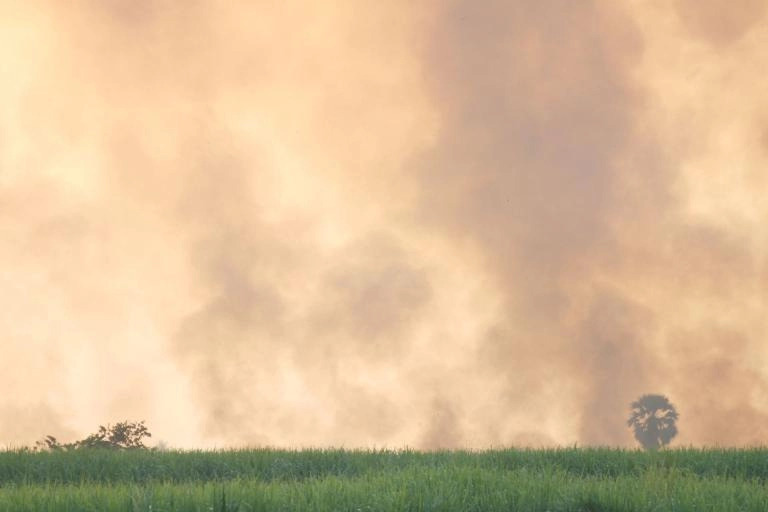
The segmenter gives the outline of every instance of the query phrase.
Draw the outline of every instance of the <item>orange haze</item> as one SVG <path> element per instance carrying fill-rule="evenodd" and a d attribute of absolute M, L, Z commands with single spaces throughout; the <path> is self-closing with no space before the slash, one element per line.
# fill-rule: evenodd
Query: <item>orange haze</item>
<path fill-rule="evenodd" d="M 67 439 L 83 436 L 105 422 L 145 419 L 154 436 L 176 446 L 410 446 L 423 448 L 569 444 L 634 445 L 624 422 L 631 401 L 644 393 L 666 393 L 680 412 L 678 444 L 754 445 L 768 440 L 768 235 L 763 222 L 768 216 L 768 13 L 763 0 L 596 0 L 268 1 L 74 0 L 70 2 L 9 0 L 0 4 L 0 433 L 0 444 L 30 443 L 48 433 Z"/>

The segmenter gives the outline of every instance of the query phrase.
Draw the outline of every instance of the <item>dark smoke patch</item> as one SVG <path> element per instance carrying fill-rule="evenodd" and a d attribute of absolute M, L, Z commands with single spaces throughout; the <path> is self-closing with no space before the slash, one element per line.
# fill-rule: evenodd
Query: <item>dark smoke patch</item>
<path fill-rule="evenodd" d="M 240 443 L 265 443 L 277 427 L 286 435 L 305 421 L 297 416 L 304 413 L 284 404 L 280 391 L 282 372 L 289 367 L 307 387 L 306 396 L 292 398 L 310 407 L 322 407 L 330 417 L 324 419 L 361 444 L 369 444 L 403 428 L 391 398 L 380 390 L 362 385 L 345 367 L 360 359 L 371 365 L 393 364 L 407 346 L 403 342 L 431 299 L 431 285 L 415 254 L 410 254 L 392 237 L 374 233 L 333 250 L 317 251 L 310 236 L 298 229 L 287 231 L 262 220 L 262 200 L 270 191 L 270 178 L 237 148 L 222 143 L 215 130 L 199 137 L 216 141 L 189 145 L 191 156 L 184 189 L 175 211 L 184 225 L 190 263 L 197 276 L 204 300 L 182 322 L 172 343 L 181 367 L 191 376 L 207 433 Z M 303 297 L 286 297 L 282 287 L 288 283 L 305 291 Z M 298 285 L 293 268 L 310 276 Z"/>
<path fill-rule="evenodd" d="M 419 268 L 414 256 L 401 249 L 392 238 L 379 234 L 372 234 L 335 252 L 333 265 L 322 280 L 317 310 L 312 321 L 314 336 L 327 339 L 332 344 L 340 338 L 353 340 L 346 348 L 353 348 L 364 357 L 390 359 L 401 353 L 409 330 L 420 317 L 431 296 L 431 287 L 425 269 Z"/>
<path fill-rule="evenodd" d="M 460 417 L 456 412 L 453 405 L 447 399 L 435 398 L 432 403 L 430 413 L 426 417 L 428 421 L 427 427 L 421 440 L 420 447 L 427 450 L 434 450 L 455 449 L 463 446 L 464 441 L 460 424 Z"/>
<path fill-rule="evenodd" d="M 673 260 L 677 258 L 686 262 L 687 271 L 677 271 L 675 277 L 679 286 L 703 295 L 727 298 L 736 301 L 743 284 L 756 274 L 756 262 L 750 248 L 749 241 L 742 236 L 723 229 L 701 224 L 680 224 L 669 236 L 668 259 Z"/>
<path fill-rule="evenodd" d="M 202 406 L 206 432 L 242 442 L 260 442 L 261 404 L 270 396 L 264 384 L 269 381 L 275 368 L 265 362 L 277 357 L 276 346 L 283 335 L 284 302 L 275 279 L 285 245 L 276 242 L 275 235 L 261 220 L 253 181 L 264 177 L 234 148 L 217 143 L 216 131 L 201 134 L 202 144 L 189 143 L 190 157 L 185 186 L 176 210 L 187 232 L 189 258 L 206 297 L 199 308 L 182 321 L 173 341 L 173 348 L 181 365 L 191 374 L 197 396 Z"/>
<path fill-rule="evenodd" d="M 671 344 L 675 348 L 674 369 L 676 394 L 682 397 L 686 405 L 684 415 L 686 421 L 681 421 L 681 433 L 706 445 L 742 446 L 747 445 L 763 445 L 768 434 L 768 413 L 765 409 L 765 391 L 768 387 L 768 381 L 755 369 L 749 334 L 730 327 L 714 324 L 686 331 L 679 331 L 671 334 Z"/>
<path fill-rule="evenodd" d="M 681 23 L 685 26 L 691 35 L 704 41 L 715 47 L 722 47 L 735 43 L 744 36 L 764 19 L 768 6 L 763 0 L 676 0 L 674 5 Z"/>
<path fill-rule="evenodd" d="M 580 430 L 580 439 L 587 444 L 624 445 L 630 440 L 623 423 L 627 405 L 651 386 L 654 381 L 648 376 L 653 374 L 654 358 L 646 343 L 651 337 L 654 317 L 650 311 L 612 291 L 601 290 L 590 306 L 588 314 L 580 326 L 581 332 L 577 338 L 572 359 L 579 367 L 573 369 L 582 376 L 582 381 L 588 383 L 585 395 Z"/>
<path fill-rule="evenodd" d="M 621 18 L 603 13 L 592 3 L 542 2 L 532 9 L 519 2 L 449 2 L 441 12 L 432 38 L 426 45 L 426 67 L 442 122 L 437 145 L 416 164 L 422 172 L 422 201 L 424 216 L 453 234 L 470 237 L 486 248 L 489 260 L 501 273 L 500 278 L 527 296 L 524 305 L 530 315 L 549 317 L 551 309 L 564 308 L 566 299 L 558 281 L 579 269 L 583 258 L 611 242 L 608 220 L 616 199 L 616 158 L 623 152 L 631 134 L 635 92 L 628 76 L 629 64 L 637 57 L 637 41 Z"/>
<path fill-rule="evenodd" d="M 92 3 L 94 7 L 101 10 L 110 20 L 119 25 L 126 26 L 139 26 L 144 25 L 150 22 L 155 18 L 159 3 L 148 0 L 99 0 Z"/>
<path fill-rule="evenodd" d="M 353 384 L 344 384 L 338 383 L 342 385 L 334 393 L 334 422 L 339 430 L 345 432 L 348 441 L 357 445 L 374 445 L 381 444 L 381 440 L 389 438 L 406 426 L 409 419 L 403 417 L 394 400 L 384 392 L 372 392 Z"/>
<path fill-rule="evenodd" d="M 235 287 L 224 287 L 218 296 L 184 321 L 174 340 L 175 350 L 181 363 L 193 377 L 197 394 L 204 412 L 206 430 L 211 434 L 229 436 L 236 439 L 253 441 L 258 429 L 260 412 L 256 404 L 265 391 L 258 386 L 259 375 L 269 372 L 270 365 L 264 363 L 273 357 L 274 353 L 270 349 L 276 325 L 281 315 L 280 298 L 270 289 L 251 283 L 245 278 Z"/>
<path fill-rule="evenodd" d="M 425 46 L 426 75 L 442 121 L 436 145 L 417 161 L 422 183 L 421 203 L 424 220 L 451 235 L 469 238 L 483 251 L 489 270 L 505 292 L 507 312 L 484 341 L 480 364 L 509 383 L 500 406 L 514 411 L 539 409 L 537 391 L 554 385 L 546 378 L 573 367 L 589 368 L 582 374 L 591 395 L 585 405 L 582 437 L 592 443 L 612 443 L 626 437 L 611 427 L 599 427 L 606 419 L 601 407 L 613 407 L 620 426 L 625 392 L 618 392 L 605 364 L 625 365 L 642 382 L 642 350 L 632 306 L 620 297 L 598 299 L 582 326 L 571 326 L 568 320 L 595 278 L 592 261 L 617 251 L 612 215 L 622 207 L 626 178 L 617 164 L 635 143 L 634 117 L 642 99 L 629 73 L 640 54 L 639 38 L 629 20 L 604 3 L 551 1 L 539 2 L 445 2 Z M 627 399 L 631 399 L 638 382 L 627 383 Z M 606 320 L 605 332 L 599 332 L 602 314 L 616 315 Z"/>

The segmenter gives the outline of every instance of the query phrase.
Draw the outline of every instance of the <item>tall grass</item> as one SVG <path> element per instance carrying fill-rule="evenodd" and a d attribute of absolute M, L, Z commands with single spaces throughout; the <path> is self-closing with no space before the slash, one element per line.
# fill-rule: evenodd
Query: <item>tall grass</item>
<path fill-rule="evenodd" d="M 177 483 L 251 478 L 263 481 L 284 480 L 298 480 L 328 476 L 352 477 L 372 473 L 397 471 L 413 467 L 422 468 L 460 467 L 500 471 L 523 469 L 530 471 L 558 470 L 577 476 L 613 477 L 639 475 L 651 469 L 676 469 L 703 477 L 713 476 L 749 480 L 768 481 L 768 448 L 738 449 L 678 449 L 649 452 L 600 448 L 560 448 L 537 450 L 506 449 L 502 450 L 421 452 L 410 450 L 353 450 L 319 449 L 297 450 L 250 449 L 219 451 L 148 451 L 77 450 L 70 452 L 40 452 L 10 451 L 0 452 L 0 485 L 43 483 L 49 484 L 173 482 Z"/>
<path fill-rule="evenodd" d="M 680 449 L 651 453 L 623 450 L 570 448 L 545 450 L 448 451 L 444 452 L 312 450 L 294 451 L 260 449 L 256 450 L 172 452 L 87 450 L 63 453 L 0 452 L 0 511 L 195 511 L 308 510 L 387 511 L 391 510 L 490 511 L 501 510 L 562 511 L 764 511 L 768 510 L 768 449 Z"/>

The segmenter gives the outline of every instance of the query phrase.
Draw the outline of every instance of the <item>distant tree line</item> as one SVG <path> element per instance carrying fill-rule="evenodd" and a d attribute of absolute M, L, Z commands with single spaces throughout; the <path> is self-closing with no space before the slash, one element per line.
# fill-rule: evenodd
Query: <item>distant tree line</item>
<path fill-rule="evenodd" d="M 675 408 L 666 396 L 655 394 L 645 394 L 630 404 L 630 416 L 626 424 L 634 430 L 634 436 L 645 450 L 655 450 L 667 446 L 678 433 L 676 422 L 679 416 Z M 96 448 L 118 450 L 146 449 L 144 442 L 145 438 L 153 437 L 143 421 L 137 422 L 122 421 L 112 425 L 100 426 L 96 432 L 81 440 L 63 444 L 54 436 L 48 435 L 36 443 L 34 450 L 41 451 L 67 451 L 88 448 Z"/>

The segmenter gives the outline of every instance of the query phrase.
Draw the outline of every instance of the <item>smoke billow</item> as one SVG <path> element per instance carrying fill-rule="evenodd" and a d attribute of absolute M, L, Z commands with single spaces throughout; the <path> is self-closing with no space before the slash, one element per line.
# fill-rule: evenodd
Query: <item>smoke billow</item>
<path fill-rule="evenodd" d="M 717 46 L 734 43 L 743 37 L 753 28 L 759 25 L 766 11 L 766 4 L 758 0 L 740 0 L 729 2 L 718 0 L 709 0 L 701 2 L 697 2 L 690 0 L 677 0 L 674 4 L 680 19 L 685 28 L 695 37 Z"/>
<path fill-rule="evenodd" d="M 508 445 L 633 444 L 625 422 L 630 402 L 645 393 L 663 393 L 678 407 L 681 444 L 764 443 L 768 414 L 765 335 L 768 240 L 761 227 L 766 214 L 766 117 L 768 81 L 760 72 L 768 46 L 764 3 L 750 0 L 669 3 L 545 0 L 541 1 L 341 2 L 140 2 L 80 0 L 72 4 L 7 2 L 0 7 L 0 55 L 5 69 L 0 101 L 0 385 L 15 391 L 0 399 L 0 444 L 31 442 L 45 434 L 77 438 L 110 421 L 144 418 L 155 436 L 183 446 L 266 445 L 416 446 L 430 449 Z"/>

